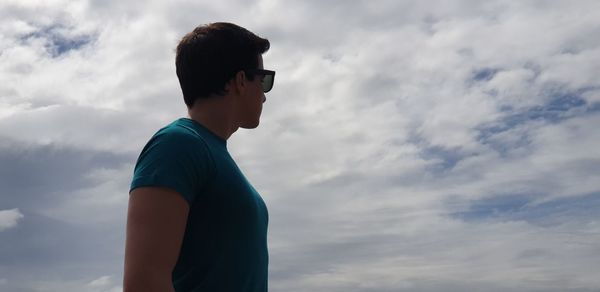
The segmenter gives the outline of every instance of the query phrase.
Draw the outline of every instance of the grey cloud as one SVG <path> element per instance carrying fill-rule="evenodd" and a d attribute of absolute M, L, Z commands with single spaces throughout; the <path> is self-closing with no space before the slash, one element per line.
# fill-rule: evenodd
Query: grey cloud
<path fill-rule="evenodd" d="M 20 227 L 0 234 L 0 271 L 8 280 L 9 287 L 14 287 L 15 291 L 38 291 L 32 287 L 44 282 L 50 283 L 59 279 L 88 279 L 97 275 L 119 273 L 122 262 L 124 235 L 124 230 L 121 224 L 101 226 L 87 226 L 64 222 L 45 216 L 37 214 L 34 208 L 25 207 L 25 217 Z"/>
<path fill-rule="evenodd" d="M 90 186 L 96 183 L 93 179 L 85 176 L 90 170 L 100 168 L 115 168 L 125 163 L 130 163 L 135 160 L 135 156 L 131 155 L 116 154 L 108 152 L 93 152 L 51 144 L 42 146 L 30 145 L 24 143 L 12 142 L 8 139 L 4 138 L 0 144 L 0 169 L 0 185 L 2 185 L 2 192 L 0 198 L 0 205 L 17 207 L 21 205 L 32 206 L 48 206 L 54 201 L 65 199 L 64 194 L 74 190 Z"/>
<path fill-rule="evenodd" d="M 61 205 L 80 199 L 73 195 L 78 191 L 93 187 L 103 182 L 89 175 L 94 169 L 109 169 L 118 168 L 125 164 L 130 165 L 134 156 L 104 152 L 97 152 L 55 145 L 37 145 L 25 144 L 3 139 L 0 145 L 0 183 L 2 190 L 0 197 L 0 206 L 18 206 L 24 216 L 18 227 L 4 231 L 0 235 L 0 271 L 8 279 L 5 285 L 16 291 L 38 291 L 33 285 L 45 281 L 49 283 L 68 274 L 70 279 L 85 279 L 91 276 L 118 273 L 122 264 L 122 251 L 124 239 L 123 221 L 125 212 L 120 206 L 107 208 L 97 204 L 94 209 L 62 211 L 62 213 L 48 210 L 60 210 Z M 89 224 L 95 219 L 74 220 L 66 212 L 80 212 L 93 218 L 106 211 L 111 219 L 97 225 Z M 126 185 L 122 185 L 110 192 L 119 192 L 123 202 L 127 200 Z"/>

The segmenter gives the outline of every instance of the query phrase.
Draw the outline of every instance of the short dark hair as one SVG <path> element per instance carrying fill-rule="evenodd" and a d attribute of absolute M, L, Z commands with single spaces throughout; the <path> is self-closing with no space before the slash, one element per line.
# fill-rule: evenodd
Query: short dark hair
<path fill-rule="evenodd" d="M 258 56 L 268 51 L 270 44 L 268 40 L 260 37 L 240 26 L 230 23 L 219 22 L 199 26 L 184 36 L 177 46 L 176 55 L 176 71 L 186 104 L 190 109 L 198 98 L 206 98 L 212 95 L 222 95 L 226 93 L 225 84 L 234 77 L 236 73 L 242 70 L 258 69 Z M 254 76 L 248 76 L 251 81 Z"/>

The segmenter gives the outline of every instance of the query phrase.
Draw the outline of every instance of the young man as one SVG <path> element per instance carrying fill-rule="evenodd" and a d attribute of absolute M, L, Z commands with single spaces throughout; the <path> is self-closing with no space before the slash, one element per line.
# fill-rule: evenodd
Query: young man
<path fill-rule="evenodd" d="M 215 23 L 198 27 L 184 37 L 177 47 L 176 70 L 190 118 L 181 118 L 161 129 L 146 144 L 137 161 L 130 190 L 125 255 L 124 288 L 125 292 L 210 291 L 267 291 L 267 268 L 268 264 L 267 235 L 268 214 L 264 202 L 239 169 L 227 150 L 227 139 L 240 127 L 249 129 L 258 127 L 265 94 L 272 88 L 275 72 L 263 69 L 262 54 L 269 50 L 269 41 L 259 37 L 243 28 L 229 23 Z"/>

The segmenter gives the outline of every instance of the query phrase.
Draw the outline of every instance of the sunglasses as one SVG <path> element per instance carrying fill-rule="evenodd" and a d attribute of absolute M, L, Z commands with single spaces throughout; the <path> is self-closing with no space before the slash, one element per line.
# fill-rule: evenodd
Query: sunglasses
<path fill-rule="evenodd" d="M 258 75 L 262 76 L 261 81 L 262 88 L 264 93 L 266 93 L 270 91 L 273 87 L 274 83 L 275 71 L 260 69 L 250 69 L 248 70 L 243 70 L 247 73 L 245 74 L 254 75 L 252 76 Z"/>

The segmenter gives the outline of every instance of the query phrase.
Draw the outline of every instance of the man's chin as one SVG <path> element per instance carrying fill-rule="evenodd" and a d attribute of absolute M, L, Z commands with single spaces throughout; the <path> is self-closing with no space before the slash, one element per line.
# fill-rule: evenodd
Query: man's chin
<path fill-rule="evenodd" d="M 259 125 L 259 121 L 258 121 L 254 124 L 249 124 L 241 125 L 240 127 L 244 129 L 254 129 L 258 127 Z"/>

